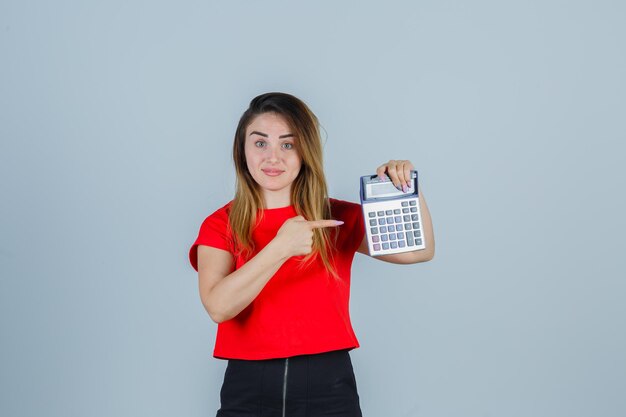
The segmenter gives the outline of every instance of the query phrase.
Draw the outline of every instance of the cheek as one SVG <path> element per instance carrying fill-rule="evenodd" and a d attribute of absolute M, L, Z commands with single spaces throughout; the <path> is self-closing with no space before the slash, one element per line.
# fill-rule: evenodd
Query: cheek
<path fill-rule="evenodd" d="M 299 172 L 301 168 L 302 163 L 300 158 L 301 157 L 297 156 L 290 161 L 290 165 L 291 165 L 293 169 Z"/>

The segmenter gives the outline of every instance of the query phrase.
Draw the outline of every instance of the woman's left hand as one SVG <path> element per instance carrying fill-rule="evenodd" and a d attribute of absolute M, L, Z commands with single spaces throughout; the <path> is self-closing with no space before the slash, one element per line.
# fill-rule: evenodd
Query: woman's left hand
<path fill-rule="evenodd" d="M 390 160 L 377 168 L 376 173 L 381 179 L 385 179 L 384 174 L 387 174 L 396 188 L 406 193 L 411 182 L 411 172 L 414 168 L 413 164 L 408 160 Z"/>

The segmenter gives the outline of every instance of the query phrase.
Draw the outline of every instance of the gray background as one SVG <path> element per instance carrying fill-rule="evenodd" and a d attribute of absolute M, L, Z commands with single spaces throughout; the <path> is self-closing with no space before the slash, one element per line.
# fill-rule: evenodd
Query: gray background
<path fill-rule="evenodd" d="M 332 196 L 358 202 L 358 179 L 389 159 L 411 159 L 418 169 L 435 225 L 437 253 L 433 262 L 409 266 L 389 265 L 358 255 L 353 266 L 352 319 L 362 345 L 352 355 L 365 416 L 622 416 L 626 414 L 626 328 L 624 233 L 624 153 L 626 102 L 625 5 L 617 1 L 528 1 L 300 2 L 0 1 L 0 324 L 1 328 L 0 416 L 208 416 L 216 411 L 225 362 L 210 358 L 216 329 L 200 303 L 195 272 L 188 263 L 187 252 L 204 217 L 232 198 L 234 180 L 230 149 L 236 123 L 252 96 L 272 90 L 291 92 L 309 103 L 325 127 L 326 168 Z"/>

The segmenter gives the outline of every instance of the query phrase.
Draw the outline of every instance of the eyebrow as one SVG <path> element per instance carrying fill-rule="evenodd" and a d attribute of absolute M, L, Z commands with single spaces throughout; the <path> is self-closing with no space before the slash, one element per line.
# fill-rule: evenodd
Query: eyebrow
<path fill-rule="evenodd" d="M 252 131 L 249 136 L 256 134 L 267 138 L 269 137 L 268 134 L 263 133 L 256 131 Z M 279 136 L 279 139 L 287 138 L 290 137 L 294 137 L 294 134 L 290 133 L 288 134 L 287 134 Z"/>

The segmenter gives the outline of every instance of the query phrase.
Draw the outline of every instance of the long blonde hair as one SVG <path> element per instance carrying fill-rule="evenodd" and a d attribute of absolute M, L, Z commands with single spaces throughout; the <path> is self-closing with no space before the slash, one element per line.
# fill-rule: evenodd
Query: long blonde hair
<path fill-rule="evenodd" d="M 233 157 L 237 176 L 235 196 L 229 212 L 229 220 L 238 253 L 249 254 L 255 249 L 252 239 L 252 230 L 258 220 L 257 213 L 264 208 L 264 201 L 259 187 L 248 170 L 244 151 L 246 129 L 256 116 L 266 113 L 274 113 L 283 117 L 292 130 L 295 137 L 295 147 L 301 158 L 302 163 L 300 171 L 291 187 L 291 201 L 297 214 L 308 220 L 331 219 L 331 212 L 323 166 L 323 154 L 318 119 L 305 103 L 293 96 L 285 93 L 272 92 L 260 95 L 252 99 L 248 108 L 241 117 L 235 134 L 233 148 Z M 326 269 L 337 279 L 337 274 L 332 259 L 332 249 L 335 242 L 328 228 L 315 228 L 313 232 L 312 253 L 304 258 L 304 265 L 319 255 Z"/>

